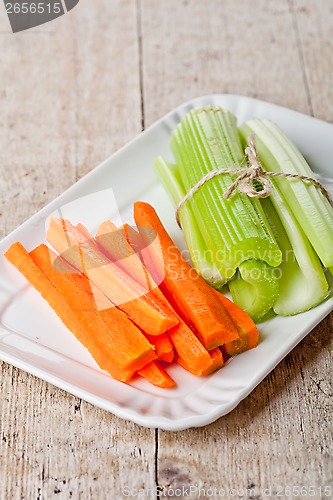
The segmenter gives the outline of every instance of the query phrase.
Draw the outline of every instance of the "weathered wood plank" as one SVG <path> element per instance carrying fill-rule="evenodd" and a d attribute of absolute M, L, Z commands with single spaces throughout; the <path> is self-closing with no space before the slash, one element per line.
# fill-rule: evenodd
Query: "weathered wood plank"
<path fill-rule="evenodd" d="M 140 76 L 139 67 L 139 51 L 137 31 L 137 12 L 135 0 L 115 0 L 109 1 L 99 0 L 90 6 L 87 2 L 79 8 L 79 17 L 75 19 L 76 37 L 76 57 L 75 61 L 76 75 L 77 122 L 76 130 L 77 144 L 77 159 L 78 177 L 82 176 L 121 147 L 142 129 Z"/>
<path fill-rule="evenodd" d="M 1 383 L 0 440 L 0 467 L 2 478 L 0 485 L 0 498 L 8 499 L 35 498 L 48 499 L 53 497 L 63 499 L 74 498 L 121 498 L 123 488 L 151 488 L 154 480 L 152 465 L 154 461 L 154 433 L 129 422 L 125 422 L 40 380 L 12 367 L 2 364 Z"/>
<path fill-rule="evenodd" d="M 309 99 L 314 116 L 333 123 L 333 107 L 330 105 L 333 101 L 333 74 L 332 70 L 333 64 L 333 4 L 324 0 L 315 1 L 299 0 L 292 0 L 292 7 L 294 12 L 300 55 L 304 62 L 304 78 L 308 87 Z"/>
<path fill-rule="evenodd" d="M 167 9 L 163 0 L 149 0 L 142 2 L 143 44 L 143 67 L 145 110 L 145 117 L 148 125 L 176 106 L 194 97 L 215 93 L 228 93 L 252 96 L 287 106 L 305 112 L 309 111 L 306 92 L 304 85 L 294 29 L 294 21 L 288 1 L 279 2 L 260 0 L 248 2 L 244 0 L 236 2 L 232 0 L 199 2 L 195 0 L 169 0 Z"/>
<path fill-rule="evenodd" d="M 1 199 L 0 220 L 0 237 L 2 237 L 38 210 L 75 181 L 75 138 L 71 132 L 75 127 L 75 71 L 72 64 L 72 34 L 66 27 L 68 23 L 57 20 L 54 32 L 15 34 L 2 32 L 0 36 L 0 68 L 1 75 L 0 120 L 1 174 L 0 195 Z M 8 28 L 5 16 L 0 16 L 0 32 Z M 67 46 L 67 51 L 62 49 Z"/>
<path fill-rule="evenodd" d="M 1 199 L 1 237 L 13 229 L 89 170 L 141 130 L 141 101 L 139 79 L 139 58 L 137 32 L 137 12 L 134 0 L 96 0 L 92 2 L 82 2 L 71 13 L 55 21 L 44 33 L 0 34 L 1 113 L 0 144 L 2 153 L 0 193 Z M 123 421 L 5 363 L 1 364 L 0 422 L 0 498 L 12 499 L 87 498 L 123 498 L 122 488 L 154 488 L 154 432 Z M 6 20 L 1 18 L 0 23 L 0 32 L 7 29 Z"/>

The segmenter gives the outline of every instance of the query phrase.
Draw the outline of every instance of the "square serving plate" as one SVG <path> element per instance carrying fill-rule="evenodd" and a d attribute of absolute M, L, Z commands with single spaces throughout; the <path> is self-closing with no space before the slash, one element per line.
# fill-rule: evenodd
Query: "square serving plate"
<path fill-rule="evenodd" d="M 148 201 L 155 207 L 167 229 L 181 249 L 185 249 L 185 243 L 175 221 L 173 207 L 154 175 L 151 163 L 156 156 L 162 155 L 170 159 L 169 140 L 170 134 L 179 121 L 191 108 L 209 104 L 221 106 L 235 113 L 240 123 L 252 117 L 268 118 L 280 125 L 299 147 L 315 171 L 332 187 L 333 172 L 331 163 L 333 138 L 333 125 L 266 102 L 234 95 L 212 95 L 193 100 L 182 105 L 164 117 L 87 175 L 8 236 L 0 244 L 0 358 L 122 418 L 126 418 L 144 426 L 173 430 L 205 425 L 228 413 L 258 385 L 271 370 L 333 309 L 332 293 L 322 304 L 308 312 L 289 318 L 275 317 L 260 324 L 260 343 L 256 349 L 242 354 L 228 362 L 225 367 L 211 376 L 200 378 L 191 375 L 177 365 L 168 370 L 177 383 L 177 388 L 169 390 L 155 388 L 142 379 L 127 385 L 114 380 L 96 364 L 87 351 L 65 327 L 48 305 L 4 257 L 4 253 L 13 242 L 20 241 L 29 251 L 45 240 L 45 226 L 50 215 L 55 212 L 69 218 L 74 223 L 82 222 L 92 231 L 96 230 L 100 222 L 106 219 L 133 223 L 132 207 L 135 200 Z"/>

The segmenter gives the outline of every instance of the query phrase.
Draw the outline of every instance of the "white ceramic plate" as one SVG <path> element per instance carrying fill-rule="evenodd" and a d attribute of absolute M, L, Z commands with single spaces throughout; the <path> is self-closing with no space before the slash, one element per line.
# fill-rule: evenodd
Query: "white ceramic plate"
<path fill-rule="evenodd" d="M 208 377 L 200 378 L 192 376 L 178 366 L 171 367 L 170 372 L 178 384 L 176 389 L 164 390 L 153 387 L 142 379 L 129 386 L 116 381 L 98 367 L 87 351 L 64 326 L 43 299 L 2 256 L 12 242 L 20 240 L 29 251 L 45 239 L 45 225 L 47 217 L 56 210 L 76 223 L 81 221 L 93 232 L 99 223 L 108 217 L 132 223 L 132 204 L 138 199 L 150 202 L 156 209 L 167 229 L 180 247 L 185 248 L 183 237 L 174 220 L 174 211 L 164 191 L 155 178 L 152 168 L 152 159 L 161 154 L 171 159 L 168 145 L 170 133 L 182 116 L 192 108 L 209 103 L 225 107 L 236 114 L 240 123 L 252 117 L 272 119 L 281 126 L 300 148 L 316 172 L 328 181 L 328 188 L 333 177 L 332 164 L 333 126 L 290 110 L 257 100 L 231 95 L 215 95 L 197 99 L 185 104 L 168 114 L 99 166 L 3 240 L 0 245 L 0 358 L 120 417 L 128 419 L 144 426 L 172 430 L 179 430 L 195 426 L 203 426 L 228 413 L 258 385 L 264 378 L 333 308 L 333 296 L 309 312 L 288 318 L 276 317 L 260 325 L 261 340 L 258 347 L 233 359 L 220 371 Z M 116 215 L 116 205 L 120 211 Z"/>

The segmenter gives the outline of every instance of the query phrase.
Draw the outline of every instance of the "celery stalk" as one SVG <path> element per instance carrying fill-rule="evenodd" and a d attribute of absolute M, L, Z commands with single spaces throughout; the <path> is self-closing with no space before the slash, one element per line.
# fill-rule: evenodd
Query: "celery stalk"
<path fill-rule="evenodd" d="M 187 204 L 191 207 L 198 226 L 206 245 L 212 252 L 214 260 L 222 276 L 229 280 L 235 273 L 240 264 L 249 259 L 263 261 L 272 266 L 278 266 L 281 262 L 281 252 L 276 242 L 260 203 L 258 199 L 251 199 L 246 195 L 236 191 L 229 200 L 223 199 L 223 194 L 230 185 L 234 179 L 231 175 L 221 175 L 204 184 Z M 242 163 L 244 155 L 241 145 L 236 123 L 236 117 L 231 113 L 218 108 L 207 107 L 200 109 L 196 109 L 187 114 L 172 134 L 171 139 L 171 146 L 186 192 L 195 185 L 205 174 L 215 169 L 237 167 Z"/>
<path fill-rule="evenodd" d="M 320 303 L 328 293 L 328 284 L 319 259 L 305 234 L 292 213 L 278 188 L 272 186 L 272 191 L 270 198 L 264 199 L 261 202 L 283 255 L 283 261 L 276 271 L 280 271 L 279 284 L 279 296 L 273 308 L 276 313 L 283 316 L 294 315 L 308 310 Z"/>
<path fill-rule="evenodd" d="M 333 268 L 333 208 L 320 190 L 308 182 L 283 178 L 274 178 L 274 183 L 282 192 L 288 205 L 325 267 Z M 247 122 L 241 126 L 240 133 L 244 141 L 253 131 L 256 136 L 258 153 L 264 168 L 268 171 L 291 173 L 313 177 L 313 172 L 297 148 L 277 125 L 267 120 L 254 119 Z"/>
<path fill-rule="evenodd" d="M 273 306 L 279 294 L 279 283 L 276 274 L 277 269 L 270 266 L 263 261 L 249 260 L 240 264 L 238 271 L 232 280 L 229 281 L 228 285 L 234 302 L 251 316 L 255 322 L 259 321 Z"/>
<path fill-rule="evenodd" d="M 241 277 L 240 275 L 229 283 L 234 302 L 246 310 L 251 317 L 257 321 L 271 309 L 277 297 L 278 291 L 278 281 L 274 277 L 273 268 L 262 261 L 250 260 L 240 264 Z M 219 288 L 223 285 L 225 281 L 219 273 L 212 258 L 212 254 L 207 247 L 189 204 L 184 204 L 180 211 L 180 219 L 192 262 L 197 271 L 215 288 Z M 160 157 L 155 160 L 154 167 L 156 173 L 176 207 L 181 199 L 183 199 L 185 192 L 179 174 L 177 166 L 168 164 L 164 159 Z"/>
<path fill-rule="evenodd" d="M 181 208 L 179 215 L 184 235 L 193 266 L 210 285 L 218 289 L 222 287 L 225 282 L 225 278 L 220 273 L 212 258 L 212 253 L 208 249 L 197 226 L 196 221 L 191 208 L 188 203 Z M 173 203 L 176 207 L 185 195 L 185 190 L 179 175 L 178 167 L 175 165 L 168 164 L 162 157 L 158 157 L 154 163 L 154 171 L 166 190 Z"/>

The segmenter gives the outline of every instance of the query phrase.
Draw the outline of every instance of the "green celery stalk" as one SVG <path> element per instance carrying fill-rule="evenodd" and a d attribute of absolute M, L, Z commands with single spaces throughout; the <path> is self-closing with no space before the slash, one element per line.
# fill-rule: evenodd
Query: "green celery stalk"
<path fill-rule="evenodd" d="M 256 322 L 263 318 L 273 306 L 277 299 L 279 292 L 279 282 L 277 278 L 277 268 L 273 268 L 263 261 L 249 260 L 240 264 L 237 272 L 233 279 L 228 282 L 229 289 L 231 293 L 234 302 L 251 316 L 252 319 Z"/>
<path fill-rule="evenodd" d="M 271 309 L 277 297 L 278 291 L 278 283 L 273 274 L 274 268 L 261 261 L 250 260 L 240 264 L 240 268 L 243 278 L 239 275 L 237 280 L 235 279 L 229 282 L 234 302 L 245 309 L 256 322 Z M 211 285 L 218 289 L 226 282 L 219 272 L 212 258 L 212 253 L 208 248 L 203 238 L 190 206 L 187 202 L 181 209 L 179 214 L 185 238 L 194 267 Z M 164 186 L 175 206 L 182 200 L 185 194 L 184 186 L 182 184 L 177 166 L 168 164 L 164 159 L 160 157 L 155 160 L 154 167 L 156 174 Z"/>
<path fill-rule="evenodd" d="M 281 191 L 287 204 L 325 267 L 333 270 L 333 210 L 329 202 L 320 190 L 310 183 L 299 180 L 294 180 L 283 178 L 274 178 L 274 183 Z M 268 171 L 290 173 L 313 177 L 313 172 L 300 152 L 297 148 L 278 126 L 268 120 L 253 119 L 240 126 L 240 133 L 244 142 L 253 131 L 256 136 L 257 150 L 264 169 Z"/>
<path fill-rule="evenodd" d="M 235 179 L 230 175 L 221 175 L 204 184 L 188 203 L 191 207 L 198 226 L 206 245 L 212 252 L 213 258 L 222 276 L 229 279 L 233 276 L 241 263 L 247 260 L 256 260 L 265 262 L 271 266 L 278 266 L 281 262 L 282 256 L 258 199 L 251 199 L 246 195 L 235 191 L 230 200 L 223 199 L 223 194 Z M 186 115 L 171 136 L 171 148 L 179 168 L 180 176 L 186 191 L 193 187 L 205 174 L 215 169 L 238 167 L 242 162 L 244 157 L 236 122 L 236 117 L 231 113 L 220 108 L 215 108 L 209 107 L 193 110 Z"/>
<path fill-rule="evenodd" d="M 219 271 L 212 258 L 212 253 L 208 249 L 197 226 L 190 204 L 185 203 L 181 209 L 179 215 L 184 235 L 193 266 L 202 277 L 213 287 L 219 289 L 224 285 L 225 279 Z M 177 166 L 169 164 L 160 156 L 154 162 L 154 171 L 166 190 L 176 208 L 185 195 L 185 190 L 181 180 Z"/>
<path fill-rule="evenodd" d="M 279 285 L 279 296 L 273 308 L 276 313 L 283 316 L 294 315 L 308 310 L 320 303 L 328 293 L 328 284 L 319 259 L 305 234 L 295 218 L 279 189 L 272 185 L 272 192 L 269 198 L 263 199 L 261 202 L 283 255 L 283 261 L 277 270 L 280 270 Z"/>

